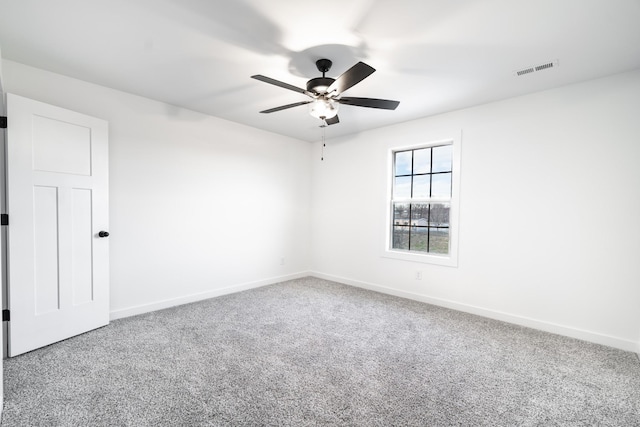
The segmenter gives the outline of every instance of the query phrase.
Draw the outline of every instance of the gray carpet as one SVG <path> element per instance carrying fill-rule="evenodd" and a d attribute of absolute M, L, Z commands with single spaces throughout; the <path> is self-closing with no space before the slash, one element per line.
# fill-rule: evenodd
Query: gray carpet
<path fill-rule="evenodd" d="M 5 361 L 5 408 L 1 426 L 313 426 L 317 425 L 386 426 L 640 426 L 640 364 L 636 354 L 523 328 L 479 317 L 312 278 L 305 278 L 117 321 L 104 328 Z"/>

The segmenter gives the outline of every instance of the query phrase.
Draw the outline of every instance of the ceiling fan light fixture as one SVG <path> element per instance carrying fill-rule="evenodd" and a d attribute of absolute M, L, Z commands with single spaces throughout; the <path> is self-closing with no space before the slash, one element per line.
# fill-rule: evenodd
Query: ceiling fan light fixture
<path fill-rule="evenodd" d="M 318 98 L 309 104 L 309 111 L 310 115 L 316 118 L 323 119 L 327 119 L 332 118 L 336 116 L 338 112 L 338 108 L 339 104 L 331 99 Z"/>

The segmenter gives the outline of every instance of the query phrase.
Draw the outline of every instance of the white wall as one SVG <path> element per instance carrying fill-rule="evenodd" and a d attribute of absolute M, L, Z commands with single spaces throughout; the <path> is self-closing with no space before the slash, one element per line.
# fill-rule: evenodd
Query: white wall
<path fill-rule="evenodd" d="M 109 122 L 110 144 L 110 205 L 111 311 L 114 318 L 296 277 L 309 269 L 308 240 L 310 144 L 44 71 L 9 61 L 3 61 L 6 91 L 105 119 Z"/>
<path fill-rule="evenodd" d="M 485 105 L 328 141 L 323 162 L 313 162 L 312 203 L 312 264 L 318 276 L 388 292 L 630 350 L 640 351 L 640 119 L 640 72 L 633 72 Z M 387 155 L 391 148 L 451 136 L 462 130 L 459 260 L 458 268 L 422 264 L 380 257 L 385 231 Z M 416 270 L 423 270 L 423 280 L 414 280 Z M 315 157 L 319 157 L 320 144 L 315 144 Z"/>

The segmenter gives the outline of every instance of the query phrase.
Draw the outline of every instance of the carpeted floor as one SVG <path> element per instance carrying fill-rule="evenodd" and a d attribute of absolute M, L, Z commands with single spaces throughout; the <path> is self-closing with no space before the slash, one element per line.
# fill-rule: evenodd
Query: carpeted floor
<path fill-rule="evenodd" d="M 305 278 L 117 321 L 104 328 L 5 361 L 5 408 L 1 426 L 304 426 L 327 425 L 368 426 L 640 426 L 640 362 L 635 354 L 313 278 Z"/>

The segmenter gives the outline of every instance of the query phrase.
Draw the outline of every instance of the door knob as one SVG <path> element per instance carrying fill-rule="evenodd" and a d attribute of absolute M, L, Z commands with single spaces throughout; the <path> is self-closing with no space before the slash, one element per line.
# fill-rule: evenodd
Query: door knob
<path fill-rule="evenodd" d="M 107 237 L 109 236 L 109 232 L 105 231 L 100 231 L 98 234 L 98 236 L 102 238 Z"/>

